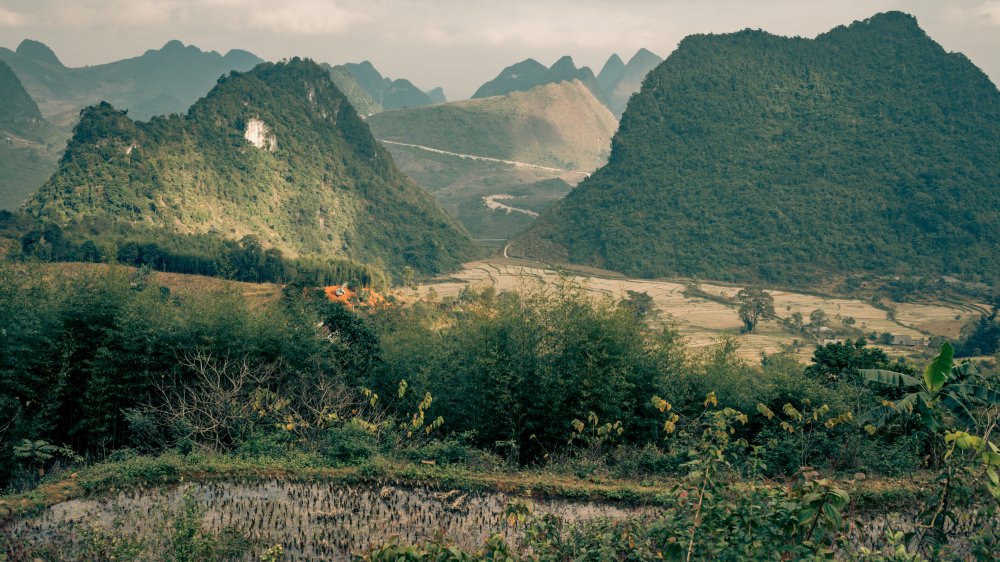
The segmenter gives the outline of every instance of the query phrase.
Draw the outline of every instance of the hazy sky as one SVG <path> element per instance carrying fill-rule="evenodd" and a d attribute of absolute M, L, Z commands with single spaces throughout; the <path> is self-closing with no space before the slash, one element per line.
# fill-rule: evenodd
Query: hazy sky
<path fill-rule="evenodd" d="M 467 97 L 482 83 L 494 77 L 505 66 L 531 56 L 547 65 L 565 53 L 597 72 L 610 54 L 618 51 L 626 60 L 641 46 L 666 57 L 685 35 L 759 28 L 778 34 L 812 37 L 835 26 L 893 9 L 913 13 L 926 31 L 949 51 L 961 51 L 1000 84 L 1000 0 L 446 0 L 0 0 L 0 46 L 14 48 L 24 37 L 46 42 L 68 66 L 96 64 L 139 55 L 174 38 L 207 50 L 246 49 L 270 61 L 298 55 L 332 63 L 371 60 L 384 75 L 409 78 L 423 89 L 443 85 L 450 100 Z"/>

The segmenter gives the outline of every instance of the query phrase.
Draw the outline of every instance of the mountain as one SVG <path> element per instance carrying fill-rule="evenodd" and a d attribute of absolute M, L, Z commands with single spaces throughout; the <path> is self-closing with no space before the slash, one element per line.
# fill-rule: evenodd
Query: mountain
<path fill-rule="evenodd" d="M 611 138 L 618 123 L 582 83 L 576 80 L 542 85 L 525 92 L 515 92 L 510 95 L 459 101 L 431 106 L 383 113 L 372 116 L 366 121 L 377 139 L 425 146 L 446 151 L 522 162 L 571 170 L 592 171 L 606 160 Z"/>
<path fill-rule="evenodd" d="M 359 115 L 366 116 L 381 112 L 382 108 L 360 84 L 351 72 L 343 65 L 332 66 L 324 63 L 321 66 L 330 73 L 331 78 L 337 87 L 348 99 Z"/>
<path fill-rule="evenodd" d="M 147 119 L 153 116 L 183 112 L 212 87 L 220 76 L 234 70 L 241 71 L 249 70 L 263 61 L 251 53 L 233 49 L 224 56 L 216 52 L 204 52 L 194 46 L 186 46 L 178 41 L 169 41 L 161 50 L 149 50 L 141 56 L 100 65 L 77 68 L 66 68 L 48 47 L 36 41 L 24 40 L 15 52 L 0 47 L 0 58 L 11 66 L 32 98 L 39 104 L 42 114 L 56 124 L 69 126 L 76 120 L 80 109 L 103 100 L 129 111 L 130 115 L 139 119 Z"/>
<path fill-rule="evenodd" d="M 14 72 L 7 64 L 0 61 L 0 125 L 14 125 L 42 121 L 42 116 L 37 105 L 28 94 Z"/>
<path fill-rule="evenodd" d="M 59 143 L 61 133 L 44 120 L 37 105 L 26 92 L 13 70 L 5 63 L 0 60 L 0 209 L 16 209 L 41 185 L 55 169 L 60 149 L 64 146 Z"/>
<path fill-rule="evenodd" d="M 344 66 L 354 77 L 358 83 L 371 97 L 380 106 L 385 110 L 391 110 L 435 104 L 429 95 L 412 84 L 409 80 L 403 79 L 393 80 L 383 76 L 375 68 L 369 60 L 361 63 L 349 63 Z"/>
<path fill-rule="evenodd" d="M 504 69 L 498 76 L 484 84 L 473 94 L 472 99 L 506 95 L 513 92 L 526 91 L 541 85 L 572 81 L 576 80 L 584 84 L 599 101 L 610 107 L 610 103 L 605 94 L 599 86 L 597 79 L 589 67 L 577 68 L 572 58 L 567 55 L 557 60 L 552 66 L 547 68 L 533 59 L 527 59 Z"/>
<path fill-rule="evenodd" d="M 34 40 L 26 39 L 21 42 L 16 50 L 16 54 L 35 61 L 57 67 L 62 67 L 64 66 L 53 51 L 46 45 L 40 42 Z"/>
<path fill-rule="evenodd" d="M 578 80 L 541 85 L 527 91 L 373 115 L 366 120 L 376 137 L 385 141 L 403 171 L 436 196 L 442 205 L 456 215 L 477 238 L 499 239 L 509 237 L 529 224 L 536 213 L 566 194 L 572 186 L 605 161 L 617 123 L 607 108 Z M 493 213 L 487 207 L 485 197 L 502 196 L 503 204 L 532 212 Z M 496 161 L 474 160 L 431 150 L 530 164 L 538 167 L 512 165 Z"/>
<path fill-rule="evenodd" d="M 483 84 L 473 95 L 473 99 L 495 96 L 505 95 L 515 91 L 526 91 L 542 84 L 548 68 L 533 59 L 529 58 L 506 68 L 494 79 Z"/>
<path fill-rule="evenodd" d="M 661 63 L 663 59 L 646 49 L 641 49 L 625 64 L 618 55 L 612 55 L 606 63 L 598 77 L 598 84 L 609 100 L 609 106 L 614 114 L 620 117 L 624 111 L 631 95 L 640 90 L 644 78 L 650 71 Z"/>
<path fill-rule="evenodd" d="M 263 63 L 247 73 L 230 73 L 182 116 L 157 117 L 147 122 L 134 121 L 107 103 L 85 109 L 57 172 L 29 202 L 27 212 L 70 229 L 77 225 L 105 225 L 168 237 L 213 236 L 233 240 L 255 237 L 263 246 L 276 248 L 290 257 L 320 256 L 380 264 L 397 273 L 405 265 L 427 273 L 448 270 L 473 255 L 474 250 L 464 231 L 441 211 L 431 198 L 397 169 L 390 155 L 378 144 L 327 71 L 312 62 L 296 59 L 280 64 Z"/>
<path fill-rule="evenodd" d="M 432 89 L 425 92 L 432 102 L 436 104 L 444 103 L 448 102 L 442 87 L 436 87 Z"/>
<path fill-rule="evenodd" d="M 626 70 L 626 65 L 618 54 L 612 54 L 606 62 L 597 76 L 597 82 L 599 87 L 606 93 L 611 92 L 620 81 L 624 75 Z"/>
<path fill-rule="evenodd" d="M 823 34 L 814 39 L 780 37 L 757 31 L 687 37 L 670 57 L 648 76 L 621 119 L 608 163 L 542 216 L 511 248 L 514 253 L 594 265 L 641 277 L 680 275 L 725 280 L 807 283 L 852 272 L 931 275 L 958 274 L 996 282 L 1000 276 L 1000 127 L 1000 91 L 962 54 L 947 53 L 921 30 L 913 16 L 891 11 Z"/>

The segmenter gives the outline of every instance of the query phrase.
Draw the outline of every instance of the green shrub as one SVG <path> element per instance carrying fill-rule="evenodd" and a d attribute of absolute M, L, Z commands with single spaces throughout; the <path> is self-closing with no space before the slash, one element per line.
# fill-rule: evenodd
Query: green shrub
<path fill-rule="evenodd" d="M 374 435 L 369 431 L 354 423 L 349 423 L 329 428 L 322 433 L 319 438 L 318 450 L 325 459 L 336 464 L 354 464 L 372 458 L 378 451 L 377 443 Z"/>

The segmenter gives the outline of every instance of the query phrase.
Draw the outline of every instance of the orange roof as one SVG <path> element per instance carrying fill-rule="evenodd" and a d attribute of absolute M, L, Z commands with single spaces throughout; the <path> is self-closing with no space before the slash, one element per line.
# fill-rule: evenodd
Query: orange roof
<path fill-rule="evenodd" d="M 382 295 L 370 288 L 363 288 L 356 292 L 344 285 L 325 286 L 324 291 L 327 298 L 332 302 L 339 302 L 344 304 L 349 307 L 353 307 L 356 304 L 360 306 L 377 306 L 385 303 L 385 299 Z"/>

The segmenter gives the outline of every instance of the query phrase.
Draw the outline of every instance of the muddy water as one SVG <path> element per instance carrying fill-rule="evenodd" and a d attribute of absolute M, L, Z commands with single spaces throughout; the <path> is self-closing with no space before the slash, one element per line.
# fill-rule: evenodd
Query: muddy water
<path fill-rule="evenodd" d="M 168 548 L 174 518 L 179 511 L 184 493 L 191 492 L 204 512 L 202 529 L 218 531 L 229 527 L 254 540 L 257 554 L 270 545 L 283 544 L 287 560 L 348 560 L 354 555 L 397 536 L 404 545 L 444 535 L 465 549 L 480 549 L 485 538 L 495 533 L 505 533 L 509 541 L 516 538 L 503 517 L 504 508 L 513 497 L 501 493 L 463 492 L 437 489 L 363 485 L 351 486 L 329 483 L 297 483 L 275 480 L 251 483 L 219 482 L 195 483 L 172 487 L 123 491 L 101 498 L 74 500 L 55 505 L 36 517 L 20 520 L 4 531 L 17 543 L 34 550 L 44 546 L 63 552 L 80 551 L 86 528 L 120 529 L 119 535 L 143 540 L 149 555 L 155 559 Z M 550 513 L 570 522 L 598 517 L 623 518 L 651 513 L 647 508 L 626 509 L 607 504 L 553 500 L 532 500 L 535 513 Z"/>

